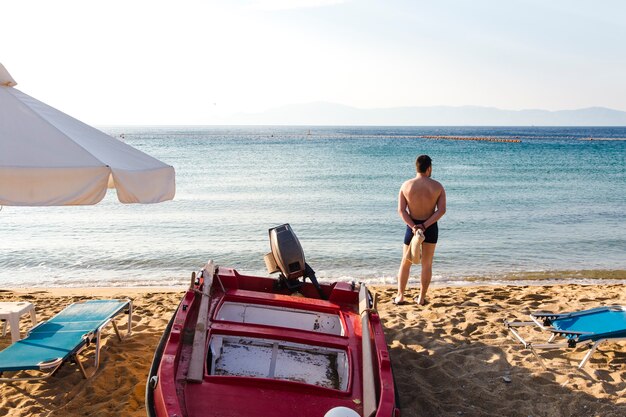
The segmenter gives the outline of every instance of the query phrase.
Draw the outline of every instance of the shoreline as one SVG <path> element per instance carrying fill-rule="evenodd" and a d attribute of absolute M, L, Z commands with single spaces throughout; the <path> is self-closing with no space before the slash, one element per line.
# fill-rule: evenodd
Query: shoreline
<path fill-rule="evenodd" d="M 91 296 L 96 292 L 100 296 L 116 294 L 140 295 L 145 292 L 166 293 L 182 293 L 189 289 L 189 285 L 179 284 L 170 286 L 157 285 L 135 286 L 93 286 L 89 287 L 83 286 L 44 286 L 12 287 L 0 288 L 0 297 L 4 293 L 27 294 L 41 294 L 48 293 L 53 296 Z M 471 277 L 465 280 L 446 282 L 432 281 L 429 288 L 446 289 L 462 288 L 499 287 L 514 288 L 564 286 L 572 285 L 585 287 L 594 286 L 603 286 L 626 285 L 626 278 L 598 278 L 583 280 L 564 281 L 544 279 L 530 279 L 522 281 L 516 281 L 504 282 L 492 280 L 486 280 L 477 277 L 474 281 Z M 396 289 L 397 283 L 365 283 L 370 290 L 383 290 L 391 288 Z M 407 286 L 407 291 L 419 289 L 419 278 L 412 277 Z M 324 284 L 328 281 L 319 281 Z"/>
<path fill-rule="evenodd" d="M 49 294 L 53 296 L 65 297 L 72 296 L 97 296 L 101 297 L 117 295 L 119 298 L 120 294 L 125 294 L 128 296 L 136 296 L 141 295 L 147 292 L 168 294 L 171 293 L 183 293 L 189 286 L 178 286 L 174 287 L 160 286 L 147 286 L 143 287 L 139 286 L 119 287 L 108 286 L 88 287 L 52 287 L 16 287 L 4 289 L 0 289 L 0 297 L 5 293 L 13 293 L 22 295 L 37 294 Z"/>
<path fill-rule="evenodd" d="M 582 348 L 566 354 L 549 353 L 544 356 L 550 367 L 549 371 L 544 370 L 530 352 L 514 341 L 502 324 L 503 319 L 525 319 L 528 313 L 535 310 L 570 311 L 614 304 L 626 305 L 626 295 L 623 284 L 607 284 L 601 281 L 594 285 L 567 284 L 518 286 L 511 285 L 435 286 L 429 290 L 428 305 L 421 308 L 414 303 L 397 307 L 390 302 L 395 292 L 395 285 L 373 285 L 369 288 L 378 296 L 377 308 L 382 320 L 394 371 L 402 412 L 406 416 L 560 416 L 583 415 L 613 417 L 626 415 L 626 347 L 624 343 L 612 343 L 601 346 L 582 372 L 575 367 L 586 351 Z M 34 288 L 0 290 L 0 301 L 29 301 L 36 305 L 38 321 L 48 319 L 72 302 L 88 299 L 130 297 L 133 301 L 133 335 L 120 343 L 114 336 L 111 328 L 105 330 L 100 369 L 89 380 L 84 380 L 74 365 L 66 364 L 48 380 L 23 383 L 0 384 L 0 416 L 44 415 L 51 417 L 92 415 L 145 417 L 144 396 L 146 380 L 155 348 L 185 289 L 166 287 L 122 287 Z M 30 328 L 30 321 L 24 316 L 20 322 L 22 335 Z M 410 300 L 418 294 L 417 286 L 411 285 L 405 295 Z M 0 350 L 9 345 L 11 337 L 0 338 Z"/>
<path fill-rule="evenodd" d="M 507 272 L 498 274 L 464 275 L 443 277 L 435 275 L 430 287 L 502 286 L 555 285 L 569 285 L 626 284 L 626 270 L 618 269 L 596 269 L 594 270 L 560 270 L 538 271 Z M 93 285 L 89 287 L 70 285 L 66 282 L 53 285 L 47 283 L 40 286 L 30 284 L 24 286 L 0 283 L 0 292 L 10 290 L 30 290 L 37 291 L 53 289 L 62 291 L 66 290 L 85 288 L 126 290 L 124 289 L 160 291 L 171 291 L 186 290 L 189 280 L 169 277 L 170 281 L 177 279 L 179 283 L 168 285 L 159 284 L 153 285 L 106 285 Z M 344 277 L 335 279 L 322 277 L 318 277 L 319 281 L 324 283 L 340 281 L 347 282 L 364 282 L 371 287 L 395 285 L 396 281 L 396 276 L 385 276 L 364 281 L 357 279 L 352 279 Z M 409 285 L 419 286 L 419 268 L 414 268 L 409 279 Z M 243 274 L 255 274 L 254 272 L 244 271 L 238 271 Z"/>

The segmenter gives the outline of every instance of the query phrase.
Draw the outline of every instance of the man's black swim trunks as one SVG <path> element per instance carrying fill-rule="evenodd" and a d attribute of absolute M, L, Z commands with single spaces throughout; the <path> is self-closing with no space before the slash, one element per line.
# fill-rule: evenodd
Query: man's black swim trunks
<path fill-rule="evenodd" d="M 433 243 L 433 244 L 437 243 L 438 239 L 438 226 L 436 222 L 426 229 L 424 233 L 424 238 L 425 236 L 424 242 L 429 243 Z M 404 240 L 404 245 L 409 245 L 411 240 L 414 235 L 413 231 L 407 224 Z M 414 223 L 417 225 L 423 224 L 425 220 L 417 220 L 413 219 Z"/>

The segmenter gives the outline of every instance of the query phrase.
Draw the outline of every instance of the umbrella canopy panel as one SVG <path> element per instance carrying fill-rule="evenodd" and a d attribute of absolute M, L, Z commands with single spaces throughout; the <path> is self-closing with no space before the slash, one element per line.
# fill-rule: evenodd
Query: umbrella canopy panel
<path fill-rule="evenodd" d="M 110 178 L 117 191 L 118 199 L 123 203 L 155 203 L 172 199 L 175 193 L 175 177 L 174 168 L 17 90 L 8 83 L 2 84 L 2 68 L 0 68 L 0 205 L 11 205 L 45 206 L 54 205 L 84 205 L 97 203 L 104 197 Z"/>

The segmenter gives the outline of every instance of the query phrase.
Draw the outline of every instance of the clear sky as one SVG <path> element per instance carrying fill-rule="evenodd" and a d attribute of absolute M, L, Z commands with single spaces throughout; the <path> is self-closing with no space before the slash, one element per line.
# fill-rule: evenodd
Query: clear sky
<path fill-rule="evenodd" d="M 18 89 L 88 123 L 99 125 L 126 124 L 219 124 L 220 117 L 238 112 L 257 112 L 286 104 L 326 101 L 362 108 L 443 105 L 480 105 L 513 110 L 535 108 L 552 110 L 602 106 L 626 111 L 626 1 L 614 0 L 347 0 L 238 0 L 208 1 L 110 0 L 106 1 L 23 0 L 0 4 L 0 60 L 18 83 Z"/>

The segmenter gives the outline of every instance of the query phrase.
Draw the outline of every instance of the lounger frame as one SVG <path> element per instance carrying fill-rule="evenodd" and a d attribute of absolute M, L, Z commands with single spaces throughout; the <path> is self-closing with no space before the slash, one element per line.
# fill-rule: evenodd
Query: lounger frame
<path fill-rule="evenodd" d="M 133 311 L 132 300 L 126 299 L 127 304 L 122 306 L 116 313 L 104 322 L 95 330 L 84 335 L 83 340 L 66 358 L 58 358 L 51 361 L 38 363 L 39 371 L 45 373 L 42 375 L 36 375 L 24 377 L 4 377 L 2 371 L 0 371 L 0 382 L 34 381 L 46 379 L 55 374 L 58 369 L 68 360 L 75 362 L 85 379 L 89 378 L 95 374 L 99 368 L 102 330 L 110 323 L 113 327 L 118 340 L 121 341 L 132 334 L 132 319 Z M 95 342 L 94 363 L 94 368 L 88 372 L 78 355 L 92 343 Z M 126 335 L 122 337 L 115 319 L 127 310 L 128 322 Z M 42 321 L 28 331 L 27 335 L 40 326 L 46 323 L 46 321 Z M 17 372 L 28 372 L 33 370 L 14 371 Z M 8 373 L 13 371 L 4 371 Z"/>
<path fill-rule="evenodd" d="M 556 329 L 551 326 L 552 321 L 606 311 L 626 311 L 626 306 L 613 305 L 569 313 L 551 313 L 547 312 L 535 313 L 530 314 L 531 321 L 510 321 L 504 320 L 504 324 L 517 340 L 523 344 L 525 348 L 529 349 L 537 359 L 543 368 L 546 368 L 545 362 L 538 354 L 537 349 L 560 349 L 569 348 L 574 349 L 581 343 L 588 343 L 590 349 L 578 365 L 578 369 L 582 369 L 600 345 L 606 342 L 617 342 L 626 341 L 626 337 L 595 337 L 593 332 L 571 331 Z M 515 328 L 533 326 L 540 328 L 541 330 L 551 332 L 550 336 L 546 343 L 533 343 L 525 340 Z M 568 338 L 563 342 L 555 343 L 554 340 L 559 336 Z"/>

